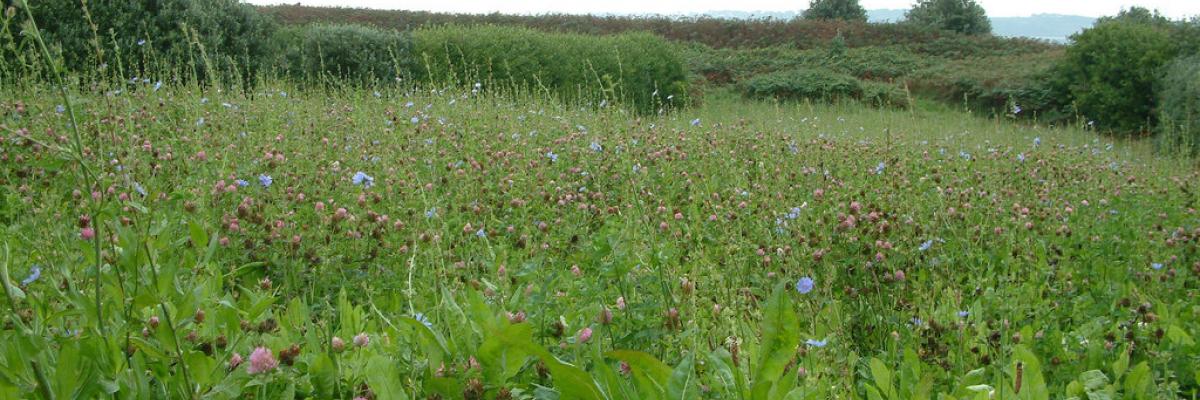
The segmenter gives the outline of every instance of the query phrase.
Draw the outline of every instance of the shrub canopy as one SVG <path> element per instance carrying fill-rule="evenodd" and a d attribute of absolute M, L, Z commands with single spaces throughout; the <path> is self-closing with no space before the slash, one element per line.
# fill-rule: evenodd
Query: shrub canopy
<path fill-rule="evenodd" d="M 417 30 L 414 34 L 415 53 L 419 63 L 416 73 L 426 81 L 465 84 L 484 82 L 532 90 L 547 91 L 567 101 L 593 100 L 598 103 L 602 100 L 619 101 L 636 110 L 650 112 L 671 104 L 682 105 L 686 100 L 687 78 L 680 50 L 662 38 L 648 33 L 633 33 L 605 36 L 541 32 L 524 28 L 492 26 L 461 27 L 452 26 Z"/>

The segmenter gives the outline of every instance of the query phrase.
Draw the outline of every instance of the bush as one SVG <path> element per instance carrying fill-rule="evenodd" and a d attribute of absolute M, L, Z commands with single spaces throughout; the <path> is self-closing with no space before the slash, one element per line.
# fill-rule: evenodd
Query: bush
<path fill-rule="evenodd" d="M 1081 114 L 1101 130 L 1127 133 L 1143 133 L 1154 125 L 1157 88 L 1162 66 L 1172 59 L 1176 51 L 1167 30 L 1148 24 L 1115 20 L 1101 23 L 1072 37 L 1073 43 L 1067 50 L 1060 72 L 1062 82 L 1068 82 L 1068 91 Z"/>
<path fill-rule="evenodd" d="M 517 27 L 480 26 L 476 27 L 442 27 L 418 30 L 414 33 L 415 53 L 421 63 L 415 72 L 426 81 L 466 84 L 484 81 L 516 88 L 548 91 L 567 101 L 614 100 L 641 112 L 652 112 L 668 104 L 683 104 L 686 100 L 688 81 L 680 51 L 664 39 L 648 33 L 633 33 L 599 37 L 576 34 L 548 33 Z"/>
<path fill-rule="evenodd" d="M 859 81 L 852 76 L 835 72 L 827 69 L 794 69 L 755 76 L 745 83 L 744 89 L 747 96 L 753 98 L 773 98 L 779 100 L 812 100 L 834 102 L 847 99 L 858 99 L 862 94 L 862 88 Z"/>
<path fill-rule="evenodd" d="M 204 77 L 210 72 L 220 75 L 235 72 L 242 76 L 251 76 L 268 62 L 264 55 L 272 54 L 272 36 L 276 26 L 272 20 L 259 14 L 255 8 L 235 0 L 91 0 L 87 2 L 88 19 L 79 0 L 48 0 L 33 2 L 31 11 L 49 46 L 53 46 L 69 70 L 92 71 L 105 64 L 104 70 L 124 73 L 121 77 L 159 75 L 163 78 L 185 72 L 184 76 Z M 18 18 L 23 21 L 23 11 Z"/>
<path fill-rule="evenodd" d="M 1195 155 L 1200 153 L 1200 55 L 1178 58 L 1169 64 L 1161 85 L 1163 89 L 1159 97 L 1160 101 L 1160 148 L 1172 152 L 1180 152 Z"/>
<path fill-rule="evenodd" d="M 804 19 L 829 20 L 841 20 L 867 22 L 867 11 L 860 5 L 858 0 L 812 0 L 808 8 L 803 13 Z"/>
<path fill-rule="evenodd" d="M 314 24 L 301 27 L 292 27 L 281 31 L 280 40 L 287 45 L 281 70 L 290 77 L 312 80 L 328 77 L 362 83 L 385 81 L 406 77 L 413 67 L 411 51 L 412 47 L 409 37 L 398 32 L 384 30 L 362 25 L 338 24 Z"/>
<path fill-rule="evenodd" d="M 914 7 L 906 13 L 906 20 L 913 24 L 971 35 L 991 34 L 991 24 L 983 8 L 973 0 L 918 0 Z"/>

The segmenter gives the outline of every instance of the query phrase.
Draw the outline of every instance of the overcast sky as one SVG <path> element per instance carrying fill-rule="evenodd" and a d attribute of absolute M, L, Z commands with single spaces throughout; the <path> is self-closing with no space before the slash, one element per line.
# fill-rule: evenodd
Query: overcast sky
<path fill-rule="evenodd" d="M 647 14 L 684 14 L 711 11 L 791 11 L 808 7 L 808 0 L 740 0 L 732 2 L 728 0 L 514 0 L 505 1 L 489 0 L 402 0 L 247 0 L 254 4 L 299 4 L 317 6 L 332 6 L 419 10 L 446 12 L 486 13 L 495 12 L 528 14 L 547 13 L 624 13 Z M 989 15 L 994 17 L 1011 16 L 1027 16 L 1033 14 L 1047 13 L 1092 16 L 1114 15 L 1123 8 L 1134 6 L 1156 9 L 1173 18 L 1200 15 L 1200 0 L 976 0 L 985 7 Z M 866 9 L 905 9 L 910 7 L 914 0 L 859 0 Z"/>

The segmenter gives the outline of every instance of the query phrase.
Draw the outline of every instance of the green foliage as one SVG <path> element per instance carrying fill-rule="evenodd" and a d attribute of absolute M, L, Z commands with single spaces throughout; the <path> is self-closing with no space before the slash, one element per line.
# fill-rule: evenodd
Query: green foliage
<path fill-rule="evenodd" d="M 866 10 L 860 5 L 858 0 L 812 0 L 809 5 L 809 8 L 803 12 L 803 18 L 817 20 L 840 20 L 866 22 L 867 18 Z"/>
<path fill-rule="evenodd" d="M 284 28 L 280 33 L 281 46 L 286 49 L 280 69 L 287 75 L 302 80 L 319 80 L 325 77 L 358 82 L 389 82 L 406 77 L 415 66 L 411 52 L 411 41 L 406 34 L 383 30 L 362 25 L 336 24 L 314 24 L 305 26 Z"/>
<path fill-rule="evenodd" d="M 857 98 L 861 95 L 862 90 L 857 79 L 852 76 L 838 73 L 825 69 L 794 69 L 755 76 L 744 83 L 745 94 L 753 98 L 772 98 L 780 100 L 799 100 L 834 101 Z"/>
<path fill-rule="evenodd" d="M 92 0 L 84 2 L 77 0 L 30 1 L 34 17 L 48 43 L 69 70 L 85 73 L 100 71 L 105 75 L 120 78 L 156 76 L 160 79 L 187 80 L 207 77 L 211 74 L 238 77 L 251 77 L 267 64 L 274 48 L 271 38 L 275 29 L 275 22 L 257 12 L 254 7 L 235 0 L 194 1 L 190 0 Z"/>
<path fill-rule="evenodd" d="M 1200 54 L 1188 57 L 1182 57 L 1175 60 L 1168 65 L 1161 84 L 1161 92 L 1159 96 L 1159 122 L 1160 146 L 1164 151 L 1190 154 L 1200 154 Z"/>
<path fill-rule="evenodd" d="M 743 92 L 747 97 L 761 99 L 767 98 L 786 101 L 806 100 L 821 102 L 836 102 L 846 100 L 860 100 L 865 103 L 877 106 L 908 106 L 906 95 L 897 85 L 879 82 L 861 81 L 850 75 L 836 72 L 826 68 L 813 68 L 811 69 L 793 69 L 757 75 L 745 81 L 742 85 Z"/>
<path fill-rule="evenodd" d="M 991 22 L 987 17 L 984 9 L 974 0 L 918 0 L 915 6 L 906 13 L 906 19 L 908 23 L 961 33 L 969 35 L 983 35 L 991 33 Z"/>
<path fill-rule="evenodd" d="M 1067 50 L 1060 71 L 1062 80 L 1068 84 L 1068 91 L 1080 113 L 1099 129 L 1130 134 L 1145 132 L 1154 126 L 1157 96 L 1162 68 L 1177 53 L 1168 32 L 1154 25 L 1132 22 L 1110 21 L 1101 23 L 1072 37 L 1073 43 Z"/>
<path fill-rule="evenodd" d="M 597 37 L 574 34 L 550 34 L 522 28 L 492 26 L 473 27 L 447 27 L 418 30 L 414 35 L 417 56 L 422 64 L 416 71 L 425 81 L 461 84 L 484 83 L 522 90 L 550 93 L 569 102 L 588 101 L 594 104 L 604 101 L 616 101 L 641 112 L 653 112 L 663 108 L 687 104 L 687 79 L 681 54 L 673 45 L 652 34 L 636 33 Z"/>

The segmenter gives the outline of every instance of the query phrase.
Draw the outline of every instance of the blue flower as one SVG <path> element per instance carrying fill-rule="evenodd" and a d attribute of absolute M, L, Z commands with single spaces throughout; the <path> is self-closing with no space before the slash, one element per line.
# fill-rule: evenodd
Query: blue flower
<path fill-rule="evenodd" d="M 1151 266 L 1152 269 L 1156 270 L 1160 270 L 1163 268 L 1163 264 L 1161 263 L 1152 263 Z"/>
<path fill-rule="evenodd" d="M 62 114 L 63 113 L 66 111 L 65 107 L 62 105 L 57 105 L 55 108 L 56 113 Z"/>
<path fill-rule="evenodd" d="M 413 124 L 418 124 L 420 120 L 418 117 L 415 116 L 411 118 L 410 121 Z"/>
<path fill-rule="evenodd" d="M 807 294 L 811 292 L 814 288 L 814 282 L 812 278 L 806 276 L 799 279 L 795 285 L 795 289 L 801 294 Z"/>
<path fill-rule="evenodd" d="M 924 242 L 919 246 L 919 251 L 926 251 L 931 248 L 932 244 L 933 244 L 933 240 L 928 240 Z"/>
<path fill-rule="evenodd" d="M 245 187 L 249 185 L 250 184 L 246 181 L 242 179 L 237 179 L 236 182 L 237 186 L 241 187 Z"/>
<path fill-rule="evenodd" d="M 35 264 L 31 266 L 29 276 L 25 278 L 21 281 L 21 286 L 27 286 L 38 279 L 41 274 L 41 267 Z"/>
<path fill-rule="evenodd" d="M 1041 144 L 1041 138 L 1039 137 L 1035 137 L 1033 141 L 1034 145 L 1037 146 Z"/>
<path fill-rule="evenodd" d="M 480 228 L 475 234 L 477 237 L 482 238 L 486 238 L 487 235 L 485 230 L 482 228 Z"/>
<path fill-rule="evenodd" d="M 435 217 L 436 215 L 437 217 L 437 207 L 433 207 L 425 211 L 425 217 L 430 219 Z"/>
<path fill-rule="evenodd" d="M 1015 104 L 1013 106 L 1013 114 L 1017 114 L 1021 113 L 1022 109 L 1019 105 Z"/>
<path fill-rule="evenodd" d="M 162 81 L 157 81 L 154 86 L 153 89 L 154 91 L 158 91 L 163 85 Z"/>
<path fill-rule="evenodd" d="M 546 157 L 550 158 L 552 162 L 556 162 L 559 156 L 551 151 L 546 153 Z"/>
<path fill-rule="evenodd" d="M 146 42 L 146 40 L 145 39 L 141 39 L 137 41 L 137 45 L 139 46 L 143 46 Z"/>
<path fill-rule="evenodd" d="M 701 124 L 701 120 L 698 118 L 695 119 L 691 121 L 691 126 L 698 126 Z"/>
<path fill-rule="evenodd" d="M 923 321 L 919 318 L 914 317 L 910 322 L 915 327 L 920 327 L 923 325 Z"/>
<path fill-rule="evenodd" d="M 603 151 L 603 147 L 597 142 L 592 142 L 589 146 L 589 148 L 593 151 L 598 153 Z"/>
<path fill-rule="evenodd" d="M 807 339 L 805 342 L 808 346 L 819 348 L 825 347 L 826 346 L 828 341 L 826 340 Z"/>
<path fill-rule="evenodd" d="M 1017 156 L 1018 161 L 1023 162 L 1025 161 L 1026 157 L 1023 153 L 1019 153 Z"/>
<path fill-rule="evenodd" d="M 420 322 L 427 327 L 431 329 L 433 328 L 432 324 L 428 319 L 423 313 L 415 313 L 413 317 L 415 319 L 419 322 Z"/>
<path fill-rule="evenodd" d="M 970 314 L 969 312 L 964 310 L 965 311 L 959 311 L 957 312 L 957 316 L 961 318 L 967 318 Z"/>
<path fill-rule="evenodd" d="M 352 178 L 352 182 L 356 185 L 361 185 L 367 188 L 373 187 L 374 182 L 374 178 L 368 175 L 361 171 L 358 171 Z"/>
<path fill-rule="evenodd" d="M 258 178 L 259 183 L 265 188 L 269 188 L 273 182 L 273 180 L 270 176 L 265 174 L 261 174 Z"/>
<path fill-rule="evenodd" d="M 144 187 L 140 184 L 136 182 L 133 183 L 133 184 L 135 191 L 144 197 L 147 196 L 147 192 Z"/>
<path fill-rule="evenodd" d="M 874 172 L 877 176 L 878 175 L 883 173 L 887 165 L 883 162 L 881 162 L 875 167 Z"/>

